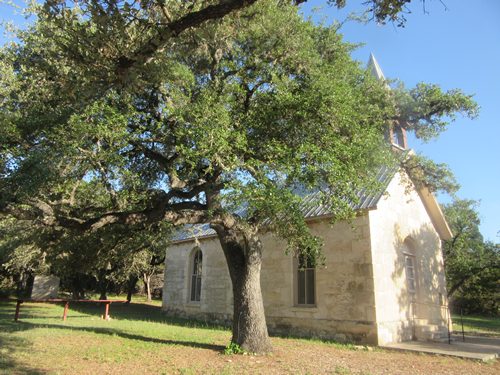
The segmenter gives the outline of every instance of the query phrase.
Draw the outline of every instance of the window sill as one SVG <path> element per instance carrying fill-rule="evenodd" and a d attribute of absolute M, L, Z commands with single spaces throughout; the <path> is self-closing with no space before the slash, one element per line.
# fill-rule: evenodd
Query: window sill
<path fill-rule="evenodd" d="M 199 308 L 201 306 L 201 302 L 199 301 L 189 301 L 187 304 L 188 308 L 189 307 Z"/>
<path fill-rule="evenodd" d="M 318 307 L 315 305 L 295 305 L 291 307 L 291 311 L 296 312 L 314 312 L 319 311 Z"/>

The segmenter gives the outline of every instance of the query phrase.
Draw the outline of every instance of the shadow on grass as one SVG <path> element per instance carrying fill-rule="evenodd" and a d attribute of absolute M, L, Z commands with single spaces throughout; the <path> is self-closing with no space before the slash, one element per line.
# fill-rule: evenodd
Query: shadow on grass
<path fill-rule="evenodd" d="M 171 345 L 177 345 L 189 347 L 213 350 L 219 352 L 223 350 L 224 346 L 193 341 L 172 340 L 155 338 L 139 335 L 124 332 L 120 330 L 111 328 L 89 327 L 82 327 L 68 326 L 56 324 L 37 324 L 26 322 L 18 322 L 25 330 L 44 327 L 45 328 L 67 330 L 73 331 L 94 333 L 103 335 L 107 335 L 132 340 L 136 340 L 158 344 Z"/>
<path fill-rule="evenodd" d="M 10 333 L 29 330 L 39 328 L 44 328 L 86 332 L 119 337 L 126 339 L 169 345 L 176 345 L 213 350 L 219 352 L 223 350 L 224 346 L 192 341 L 186 341 L 154 338 L 125 332 L 114 328 L 68 326 L 63 324 L 43 323 L 35 323 L 23 321 L 23 306 L 25 313 L 24 318 L 34 319 L 43 318 L 47 319 L 54 318 L 53 316 L 33 316 L 32 310 L 42 309 L 44 306 L 32 306 L 35 304 L 22 304 L 20 321 L 16 322 L 14 320 L 15 303 L 10 303 L 0 303 L 0 332 L 5 333 Z M 113 319 L 138 320 L 148 322 L 154 322 L 185 327 L 214 329 L 221 329 L 221 327 L 202 322 L 184 319 L 175 318 L 171 318 L 164 315 L 159 307 L 143 304 L 124 304 L 117 306 L 112 306 Z M 68 320 L 79 318 L 88 318 L 88 316 L 71 316 L 71 310 L 91 316 L 102 314 L 103 307 L 98 304 L 80 303 L 71 303 L 68 315 Z M 8 342 L 4 343 L 0 342 L 0 348 L 10 348 L 12 344 L 13 350 L 30 344 L 26 342 L 16 344 Z M 4 363 L 0 361 L 0 370 L 7 367 L 1 367 Z"/>
<path fill-rule="evenodd" d="M 209 322 L 191 319 L 186 319 L 168 316 L 162 311 L 160 306 L 155 306 L 150 304 L 134 302 L 129 304 L 119 303 L 111 304 L 110 310 L 110 314 L 113 320 L 126 320 L 158 323 L 189 328 L 226 330 L 229 328 Z M 116 329 L 107 328 L 79 327 L 60 325 L 51 323 L 47 324 L 20 322 L 20 325 L 27 325 L 27 329 L 39 327 L 44 327 L 77 330 L 119 336 L 124 338 L 156 343 L 174 345 L 181 345 L 221 351 L 225 348 L 220 346 L 188 341 L 179 341 L 164 339 L 160 339 L 126 333 Z M 68 321 L 76 319 L 88 318 L 90 316 L 101 317 L 105 309 L 100 303 L 72 302 L 70 306 L 68 314 Z M 343 343 L 330 339 L 311 337 L 306 337 L 289 333 L 270 332 L 272 337 L 288 339 L 298 339 L 310 342 L 318 342 L 339 347 L 339 348 L 350 349 L 354 348 L 355 343 Z M 23 307 L 21 310 L 21 322 L 23 318 L 36 319 L 43 319 L 44 316 L 33 315 L 28 312 L 23 314 Z M 30 309 L 47 308 L 39 305 L 27 303 L 26 307 Z M 62 306 L 60 316 L 45 316 L 45 318 L 62 318 Z M 1 303 L 0 304 L 0 319 L 6 318 L 2 314 Z M 13 319 L 14 308 L 10 317 L 8 318 Z"/>
<path fill-rule="evenodd" d="M 133 303 L 129 304 L 121 304 L 111 305 L 110 315 L 115 319 L 121 319 L 154 322 L 190 328 L 201 328 L 227 330 L 229 327 L 204 321 L 189 319 L 178 318 L 165 315 L 160 306 L 155 306 L 144 303 Z M 356 342 L 340 342 L 333 339 L 306 336 L 297 334 L 290 333 L 270 332 L 270 336 L 285 339 L 298 339 L 313 343 L 322 343 L 344 349 L 355 349 Z M 70 307 L 70 311 L 68 317 L 70 320 L 71 309 L 83 313 L 90 315 L 102 315 L 103 308 L 98 306 L 98 304 L 75 303 L 75 307 Z M 219 350 L 225 349 L 222 346 Z"/>
<path fill-rule="evenodd" d="M 161 309 L 161 307 L 145 303 L 133 303 L 128 304 L 124 303 L 111 303 L 109 313 L 113 320 L 128 320 L 161 323 L 183 327 L 215 329 L 224 330 L 228 328 L 218 324 L 205 321 L 167 316 Z M 69 307 L 68 316 L 69 320 L 77 318 L 81 318 L 80 314 L 100 317 L 104 314 L 104 304 L 99 303 L 77 302 L 71 302 Z M 48 309 L 43 304 L 26 302 L 21 305 L 20 315 L 20 319 L 49 318 L 62 318 L 63 312 L 63 303 L 50 304 L 60 307 L 60 316 L 51 316 L 43 315 L 42 312 Z M 0 301 L 0 319 L 13 319 L 16 305 L 15 301 Z M 79 313 L 78 315 L 74 315 L 75 311 Z"/>
<path fill-rule="evenodd" d="M 0 373 L 12 374 L 13 373 L 21 374 L 34 375 L 44 374 L 47 372 L 29 367 L 22 364 L 15 360 L 13 356 L 15 352 L 25 350 L 29 343 L 22 339 L 16 337 L 0 334 Z"/>
<path fill-rule="evenodd" d="M 26 351 L 30 345 L 29 341 L 12 335 L 13 332 L 25 330 L 17 326 L 13 319 L 15 307 L 15 303 L 13 303 L 14 308 L 10 309 L 6 303 L 0 303 L 0 373 L 11 374 L 23 374 L 34 375 L 45 374 L 46 372 L 35 368 L 26 366 L 17 361 L 14 356 L 16 352 Z"/>
<path fill-rule="evenodd" d="M 205 321 L 168 316 L 162 311 L 160 306 L 156 306 L 145 303 L 132 303 L 128 304 L 122 303 L 116 303 L 110 305 L 110 316 L 115 320 L 128 320 L 150 322 L 160 323 L 178 326 L 182 327 L 216 329 L 221 330 L 225 330 L 228 328 L 221 325 Z M 104 311 L 104 307 L 97 303 L 71 303 L 68 315 L 68 319 L 72 318 L 72 311 L 88 315 L 102 316 Z"/>

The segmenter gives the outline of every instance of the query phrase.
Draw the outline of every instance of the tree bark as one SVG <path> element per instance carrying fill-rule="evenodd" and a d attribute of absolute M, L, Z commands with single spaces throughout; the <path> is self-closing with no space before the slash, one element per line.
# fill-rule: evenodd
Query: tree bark
<path fill-rule="evenodd" d="M 232 342 L 238 344 L 243 350 L 254 353 L 267 353 L 272 351 L 272 346 L 268 334 L 265 317 L 260 281 L 260 275 L 262 259 L 262 245 L 256 233 L 240 233 L 233 229 L 214 226 L 219 238 L 227 262 L 232 284 L 234 303 L 232 331 Z"/>
<path fill-rule="evenodd" d="M 146 273 L 144 273 L 143 276 L 147 297 L 147 301 L 150 302 L 152 301 L 151 290 L 150 282 L 151 280 L 151 276 Z"/>
<path fill-rule="evenodd" d="M 127 284 L 127 303 L 130 303 L 132 299 L 132 296 L 135 290 L 136 285 L 138 280 L 138 277 L 136 276 L 131 276 Z"/>
<path fill-rule="evenodd" d="M 23 298 L 24 296 L 24 273 L 22 272 L 19 274 L 14 276 L 14 280 L 16 284 L 16 297 L 19 298 Z"/>
<path fill-rule="evenodd" d="M 73 299 L 84 299 L 85 297 L 85 291 L 80 280 L 80 275 L 77 274 L 72 278 L 71 283 Z"/>
<path fill-rule="evenodd" d="M 106 274 L 107 274 L 106 270 L 100 270 L 99 274 L 98 287 L 100 295 L 99 299 L 102 300 L 107 300 L 107 291 L 108 283 L 106 279 Z"/>

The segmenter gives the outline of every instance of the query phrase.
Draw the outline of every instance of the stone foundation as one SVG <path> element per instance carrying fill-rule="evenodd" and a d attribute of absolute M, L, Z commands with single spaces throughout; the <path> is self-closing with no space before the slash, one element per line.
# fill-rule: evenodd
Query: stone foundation
<path fill-rule="evenodd" d="M 232 317 L 226 314 L 214 313 L 208 313 L 194 310 L 188 311 L 182 309 L 174 308 L 163 309 L 163 311 L 167 316 L 177 318 L 188 319 L 192 319 L 207 323 L 229 327 L 232 325 Z"/>
<path fill-rule="evenodd" d="M 376 327 L 373 322 L 349 321 L 328 319 L 314 320 L 308 320 L 292 318 L 272 317 L 266 318 L 269 331 L 274 334 L 295 337 L 300 337 L 315 338 L 333 340 L 340 343 L 373 344 L 377 344 L 377 332 Z"/>
<path fill-rule="evenodd" d="M 328 340 L 332 340 L 341 343 L 369 344 L 374 345 L 377 343 L 376 332 L 376 328 L 372 322 L 364 322 L 333 320 L 310 320 L 293 318 L 271 317 L 266 317 L 266 321 L 269 333 L 273 335 L 291 337 L 314 338 Z M 227 327 L 231 327 L 232 323 L 232 316 L 227 314 L 213 313 L 208 313 L 197 310 L 186 311 L 186 310 L 174 308 L 169 308 L 163 310 L 167 316 L 186 319 L 192 319 L 208 323 Z"/>

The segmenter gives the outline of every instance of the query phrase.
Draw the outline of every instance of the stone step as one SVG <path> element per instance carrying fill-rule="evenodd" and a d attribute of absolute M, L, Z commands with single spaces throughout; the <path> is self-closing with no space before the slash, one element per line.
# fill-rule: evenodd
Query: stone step
<path fill-rule="evenodd" d="M 446 326 L 439 325 L 433 324 L 423 326 L 416 326 L 416 335 L 419 341 L 447 342 L 448 338 L 448 331 Z"/>

